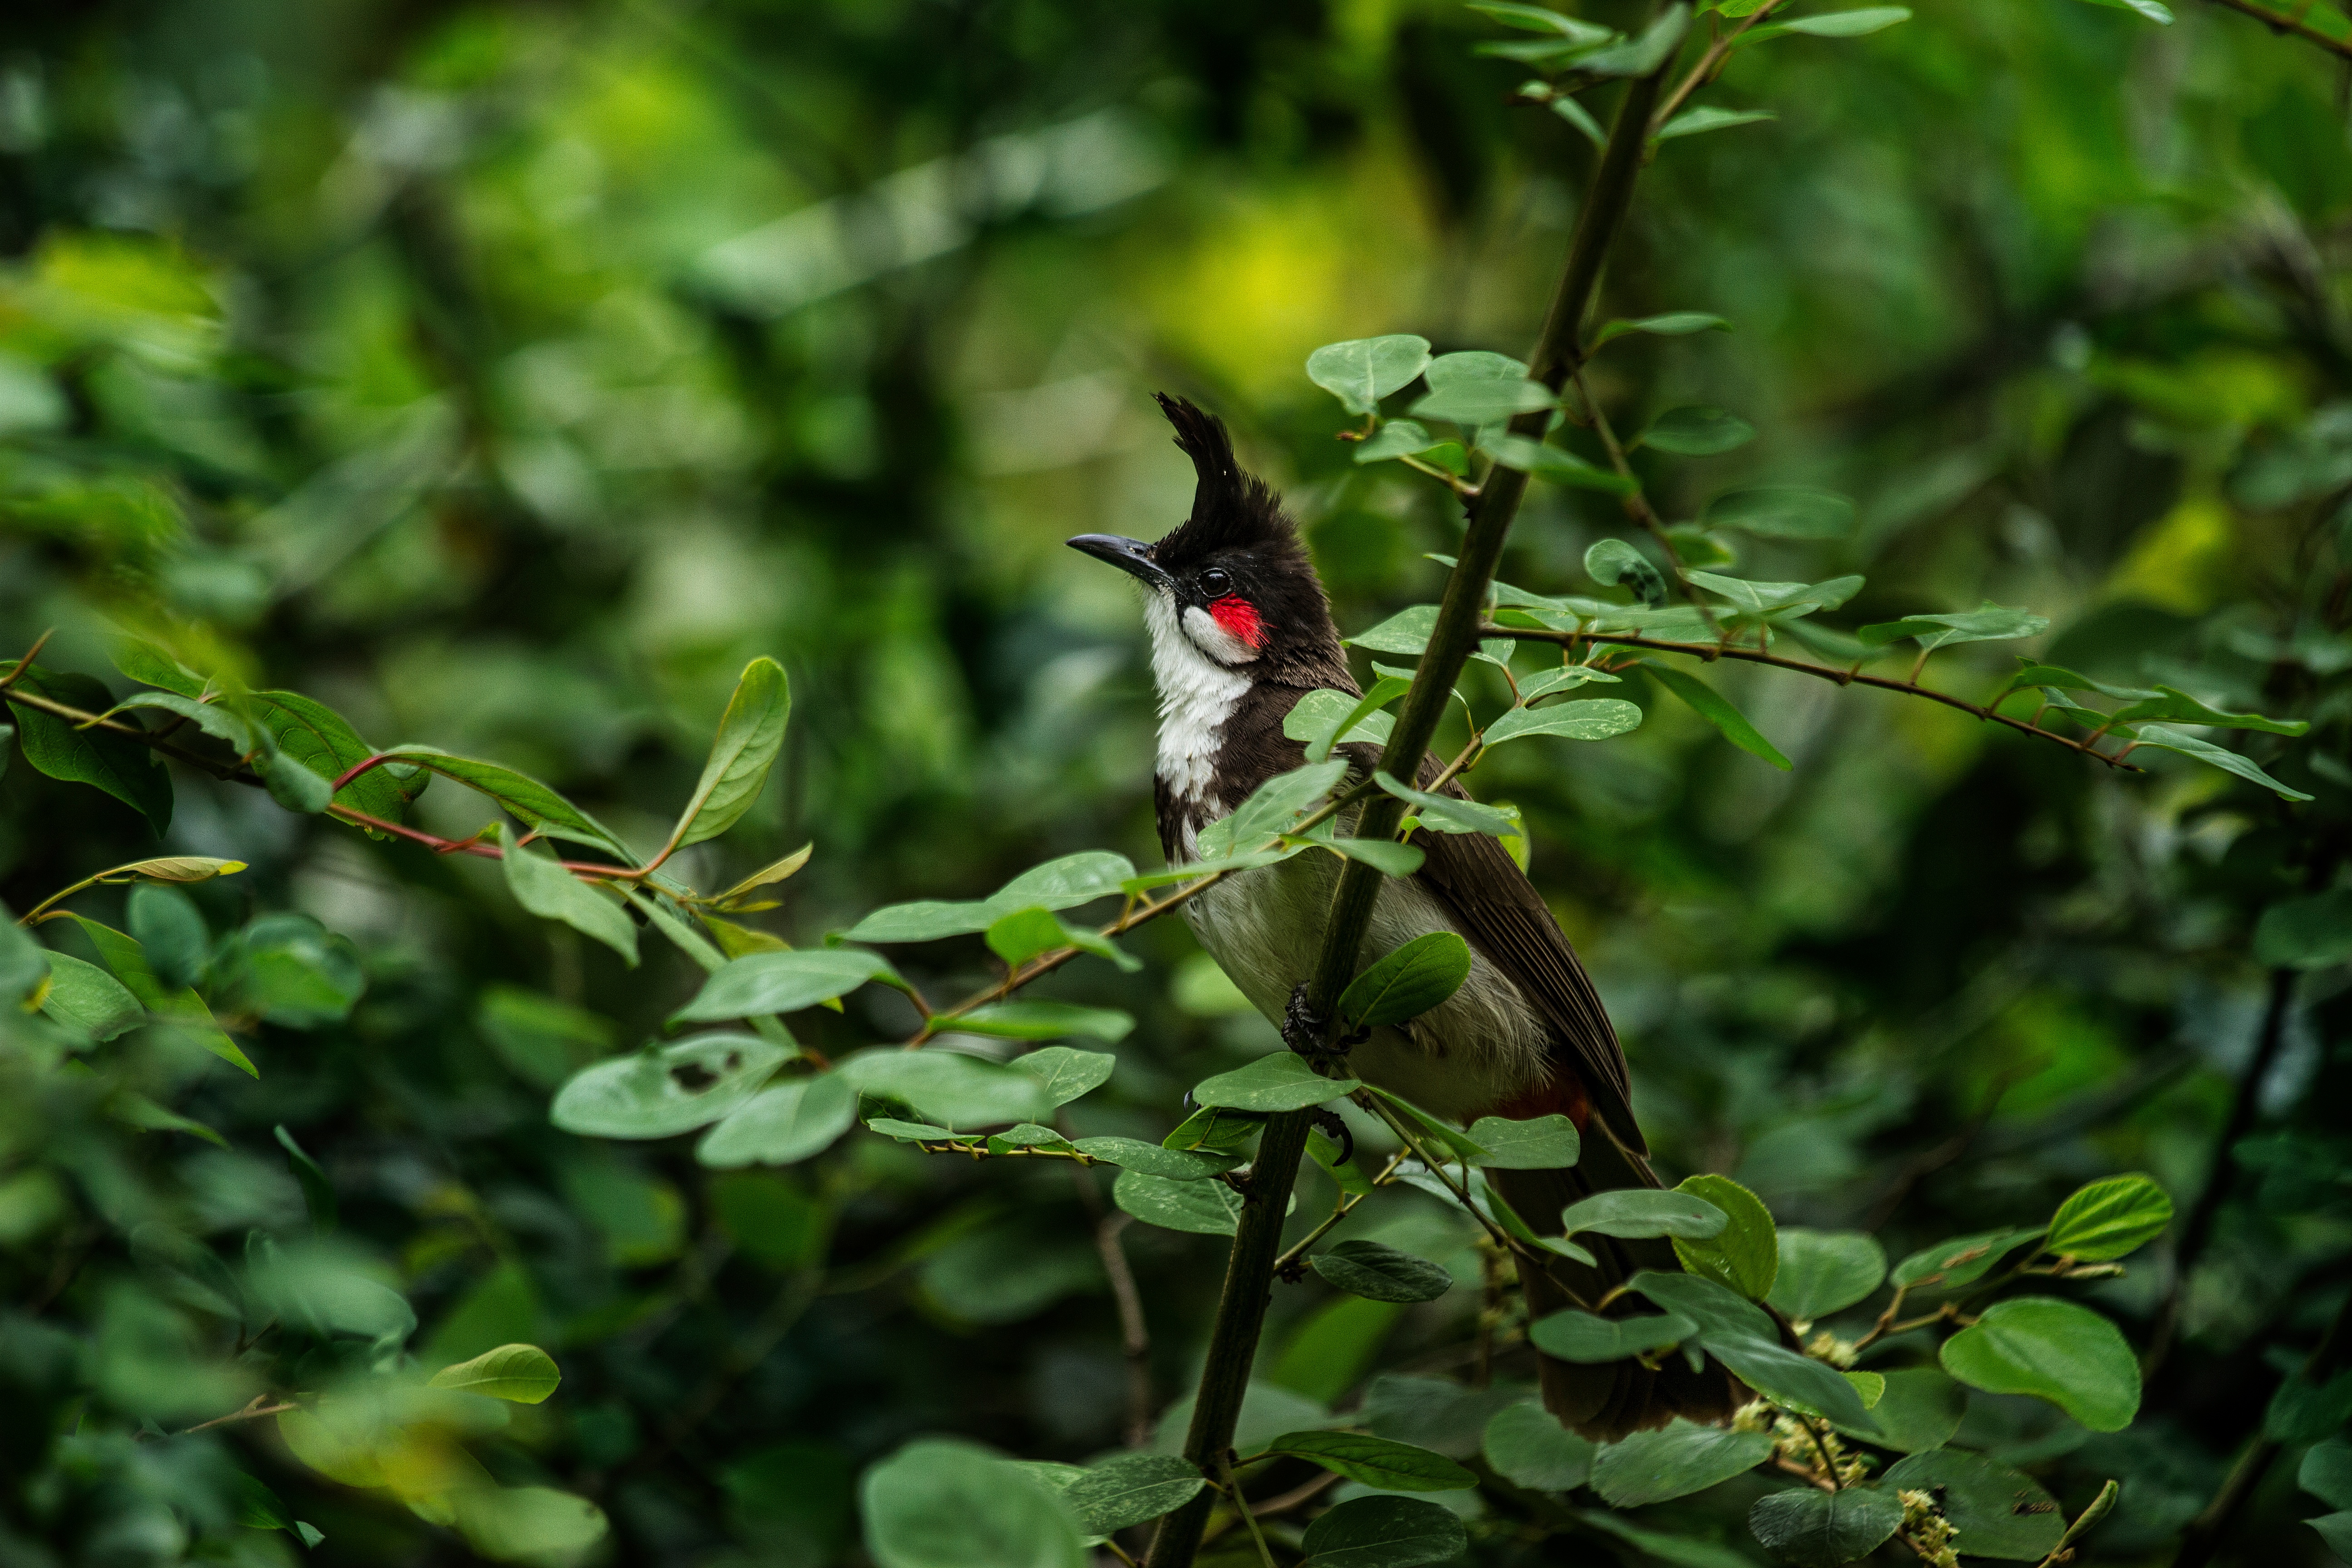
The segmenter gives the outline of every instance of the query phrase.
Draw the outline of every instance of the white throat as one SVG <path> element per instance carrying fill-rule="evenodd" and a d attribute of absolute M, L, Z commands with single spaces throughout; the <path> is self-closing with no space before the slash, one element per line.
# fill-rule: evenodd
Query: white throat
<path fill-rule="evenodd" d="M 1189 635 L 1171 595 L 1157 591 L 1147 593 L 1145 616 L 1152 645 L 1152 665 L 1161 716 L 1156 773 L 1178 799 L 1202 806 L 1203 820 L 1223 814 L 1226 803 L 1207 798 L 1224 725 L 1251 683 L 1248 675 L 1212 657 Z M 1194 608 L 1184 618 L 1197 617 L 1244 654 L 1246 648 L 1223 634 L 1205 613 Z"/>

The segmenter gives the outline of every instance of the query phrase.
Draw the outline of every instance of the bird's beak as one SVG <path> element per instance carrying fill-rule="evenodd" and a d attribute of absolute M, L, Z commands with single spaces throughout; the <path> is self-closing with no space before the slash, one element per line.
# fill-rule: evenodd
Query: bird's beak
<path fill-rule="evenodd" d="M 1173 579 L 1150 559 L 1150 544 L 1136 539 L 1105 534 L 1085 534 L 1067 540 L 1068 545 L 1130 574 L 1155 589 L 1166 587 Z"/>

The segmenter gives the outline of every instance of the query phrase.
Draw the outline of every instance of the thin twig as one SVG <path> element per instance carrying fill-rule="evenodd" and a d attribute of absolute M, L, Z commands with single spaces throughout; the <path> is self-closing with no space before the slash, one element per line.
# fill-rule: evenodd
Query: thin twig
<path fill-rule="evenodd" d="M 297 1403 L 289 1400 L 266 1404 L 272 1396 L 267 1394 L 257 1394 L 244 1407 L 235 1413 L 201 1423 L 183 1430 L 176 1436 L 184 1436 L 229 1424 L 261 1418 L 298 1408 Z"/>
<path fill-rule="evenodd" d="M 1654 113 L 1649 128 L 1649 135 L 1654 139 L 1696 89 L 1711 81 L 1722 68 L 1729 53 L 1743 34 L 1764 20 L 1781 0 L 1765 0 L 1758 8 L 1739 22 L 1738 26 L 1715 41 Z"/>
<path fill-rule="evenodd" d="M 2277 34 L 2296 36 L 2328 52 L 2352 60 L 2352 42 L 2325 34 L 2297 17 L 2280 15 L 2246 0 L 2213 0 L 2217 4 L 2262 22 Z"/>
<path fill-rule="evenodd" d="M 1919 697 L 2056 743 L 2124 772 L 2140 773 L 2146 770 L 2084 742 L 1948 693 L 1910 682 L 1865 675 L 1755 650 L 1718 645 L 1664 641 L 1633 635 L 1587 630 L 1573 632 L 1487 626 L 1479 628 L 1480 637 L 1551 643 L 1570 647 L 1586 641 L 1687 655 L 1707 660 L 1728 658 L 1802 673 L 1843 685 L 1859 685 Z"/>

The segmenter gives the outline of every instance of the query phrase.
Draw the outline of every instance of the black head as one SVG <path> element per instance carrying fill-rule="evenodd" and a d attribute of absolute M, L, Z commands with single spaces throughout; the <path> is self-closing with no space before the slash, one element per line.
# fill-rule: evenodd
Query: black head
<path fill-rule="evenodd" d="M 1167 610 L 1166 622 L 1202 653 L 1219 663 L 1267 674 L 1314 673 L 1322 679 L 1334 666 L 1344 675 L 1345 666 L 1324 593 L 1296 527 L 1269 485 L 1240 469 L 1223 424 L 1187 400 L 1159 395 L 1156 399 L 1176 430 L 1176 444 L 1192 459 L 1198 479 L 1191 515 L 1155 543 L 1105 533 L 1077 536 L 1067 542 L 1139 578 Z M 1153 616 L 1154 637 L 1162 635 L 1160 616 Z"/>

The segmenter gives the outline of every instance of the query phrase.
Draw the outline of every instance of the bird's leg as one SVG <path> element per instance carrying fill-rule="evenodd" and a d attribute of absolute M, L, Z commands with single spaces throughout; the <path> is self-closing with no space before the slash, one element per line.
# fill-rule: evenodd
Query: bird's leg
<path fill-rule="evenodd" d="M 1310 1125 L 1335 1143 L 1339 1151 L 1333 1164 L 1345 1165 L 1353 1160 L 1355 1152 L 1351 1131 L 1342 1118 L 1328 1107 L 1315 1109 L 1311 1113 Z"/>
<path fill-rule="evenodd" d="M 1303 982 L 1293 988 L 1280 1031 L 1286 1046 L 1320 1071 L 1342 1065 L 1351 1047 L 1369 1037 L 1369 1031 L 1363 1029 L 1337 1040 L 1329 1039 L 1329 1020 L 1315 1012 L 1308 1001 L 1307 985 Z"/>

